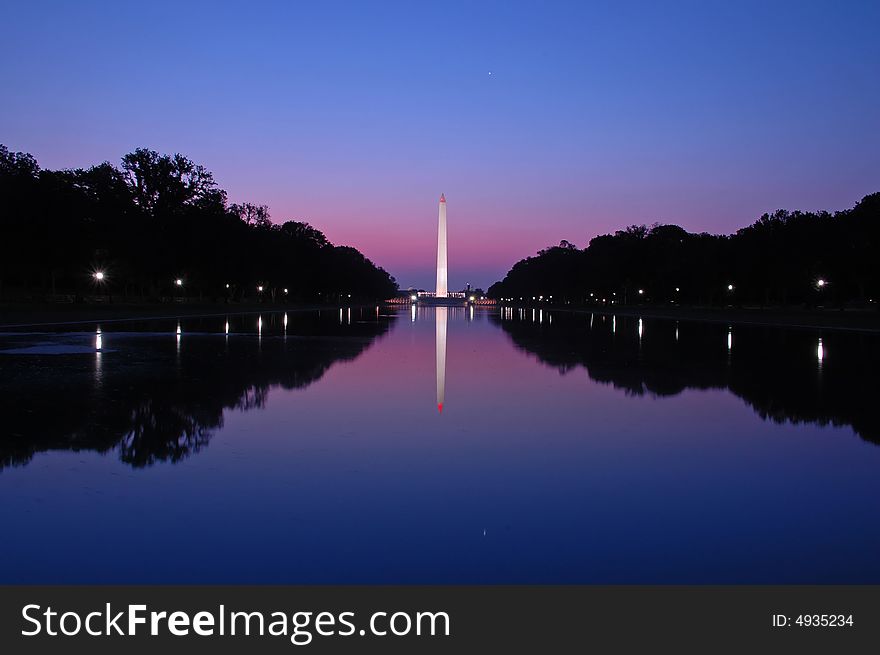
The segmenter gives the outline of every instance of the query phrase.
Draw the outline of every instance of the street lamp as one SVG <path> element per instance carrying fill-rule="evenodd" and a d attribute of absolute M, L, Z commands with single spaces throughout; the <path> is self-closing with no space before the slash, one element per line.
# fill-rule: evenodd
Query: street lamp
<path fill-rule="evenodd" d="M 285 295 L 288 294 L 288 288 L 284 288 L 283 291 L 283 292 Z"/>
<path fill-rule="evenodd" d="M 727 290 L 730 292 L 732 292 L 734 289 L 734 285 L 732 284 L 728 284 L 727 286 Z"/>
<path fill-rule="evenodd" d="M 643 295 L 644 294 L 644 290 L 642 289 L 638 289 L 638 293 L 639 295 Z"/>
<path fill-rule="evenodd" d="M 817 281 L 817 286 L 821 288 L 825 286 L 827 283 L 826 279 L 820 278 Z"/>
<path fill-rule="evenodd" d="M 94 279 L 98 282 L 103 282 L 105 278 L 105 275 L 103 271 L 95 271 L 93 275 Z"/>
<path fill-rule="evenodd" d="M 177 287 L 182 287 L 183 285 L 183 280 L 180 278 L 176 278 L 174 282 Z"/>
<path fill-rule="evenodd" d="M 259 293 L 262 293 L 264 289 L 265 288 L 261 285 L 258 285 L 257 289 Z"/>

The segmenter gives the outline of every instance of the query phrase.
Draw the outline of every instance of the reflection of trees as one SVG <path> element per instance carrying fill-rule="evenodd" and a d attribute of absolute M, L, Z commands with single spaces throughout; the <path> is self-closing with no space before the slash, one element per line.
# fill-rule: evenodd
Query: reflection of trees
<path fill-rule="evenodd" d="M 130 429 L 120 438 L 119 447 L 122 460 L 136 467 L 143 467 L 159 461 L 177 462 L 206 446 L 211 436 L 211 429 L 222 426 L 222 408 L 220 416 L 207 414 L 200 416 L 196 416 L 190 413 L 191 409 L 185 405 L 167 405 L 150 397 L 132 408 L 130 415 Z"/>
<path fill-rule="evenodd" d="M 863 439 L 880 444 L 880 420 L 871 409 L 879 388 L 870 367 L 880 359 L 880 341 L 872 334 L 830 332 L 822 336 L 826 356 L 820 365 L 817 354 L 818 335 L 813 331 L 739 325 L 732 330 L 732 349 L 727 350 L 728 326 L 713 324 L 644 320 L 642 338 L 638 333 L 638 318 L 617 317 L 612 328 L 612 317 L 595 315 L 590 329 L 590 315 L 554 312 L 552 324 L 531 321 L 517 319 L 497 321 L 518 348 L 536 356 L 538 360 L 565 373 L 583 365 L 591 379 L 634 395 L 673 396 L 687 389 L 728 389 L 749 404 L 761 418 L 780 423 L 810 423 L 822 425 L 851 426 Z"/>
<path fill-rule="evenodd" d="M 100 364 L 92 355 L 6 357 L 0 390 L 10 409 L 3 418 L 6 436 L 0 442 L 0 467 L 26 464 L 35 453 L 48 450 L 88 450 L 102 452 L 118 450 L 121 460 L 137 468 L 163 461 L 178 462 L 206 447 L 214 432 L 223 426 L 224 410 L 247 411 L 264 407 L 271 388 L 302 389 L 319 380 L 335 362 L 355 359 L 390 326 L 387 322 L 363 322 L 342 327 L 307 325 L 299 315 L 296 333 L 285 338 L 276 333 L 258 338 L 254 335 L 232 335 L 227 342 L 218 334 L 184 334 L 179 354 L 175 349 L 174 336 L 114 336 L 114 352 L 102 353 Z"/>

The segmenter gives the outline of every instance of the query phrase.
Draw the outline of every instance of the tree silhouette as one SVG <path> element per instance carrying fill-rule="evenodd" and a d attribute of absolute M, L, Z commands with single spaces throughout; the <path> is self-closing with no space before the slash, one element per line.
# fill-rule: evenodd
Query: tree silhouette
<path fill-rule="evenodd" d="M 880 295 L 880 268 L 877 264 L 880 247 L 880 193 L 864 197 L 854 208 L 836 213 L 777 211 L 730 235 L 693 234 L 676 225 L 634 225 L 610 235 L 596 236 L 583 251 L 564 241 L 516 263 L 502 280 L 489 288 L 491 297 L 529 300 L 536 295 L 577 303 L 641 302 L 707 304 L 801 305 L 866 303 Z"/>
<path fill-rule="evenodd" d="M 73 294 L 76 298 L 103 293 L 132 298 L 156 300 L 173 296 L 232 301 L 278 299 L 331 302 L 342 296 L 365 299 L 387 298 L 397 292 L 395 279 L 353 249 L 334 245 L 321 232 L 304 222 L 272 223 L 267 206 L 249 202 L 227 205 L 225 192 L 218 188 L 211 172 L 180 154 L 166 155 L 142 147 L 124 156 L 120 168 L 106 162 L 90 168 L 58 171 L 41 170 L 33 156 L 0 147 L 0 298 L 41 297 L 47 294 Z M 105 274 L 97 286 L 93 273 L 99 270 Z"/>

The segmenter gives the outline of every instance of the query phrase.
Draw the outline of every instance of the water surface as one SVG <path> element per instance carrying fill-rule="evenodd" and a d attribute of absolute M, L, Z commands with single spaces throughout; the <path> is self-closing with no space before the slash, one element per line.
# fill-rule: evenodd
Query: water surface
<path fill-rule="evenodd" d="M 871 334 L 706 324 L 535 310 L 341 308 L 332 310 L 97 324 L 0 334 L 0 389 L 5 405 L 0 443 L 0 583 L 747 583 L 880 583 L 880 420 L 876 417 L 878 337 Z"/>

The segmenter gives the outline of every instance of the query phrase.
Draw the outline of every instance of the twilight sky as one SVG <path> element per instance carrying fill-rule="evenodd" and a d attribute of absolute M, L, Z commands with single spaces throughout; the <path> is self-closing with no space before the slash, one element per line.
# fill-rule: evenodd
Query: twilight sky
<path fill-rule="evenodd" d="M 184 154 L 212 170 L 232 202 L 268 203 L 274 220 L 303 219 L 323 230 L 333 242 L 354 245 L 397 277 L 402 286 L 432 286 L 439 193 L 448 195 L 450 288 L 489 286 L 517 260 L 564 238 L 584 247 L 591 237 L 636 223 L 673 222 L 691 230 L 729 233 L 775 208 L 843 210 L 880 186 L 880 2 L 743 1 L 731 2 L 258 2 L 30 2 L 4 3 L 0 11 L 4 34 L 0 42 L 0 144 L 34 154 L 44 168 L 80 167 L 107 160 L 114 162 L 138 146 Z"/>

